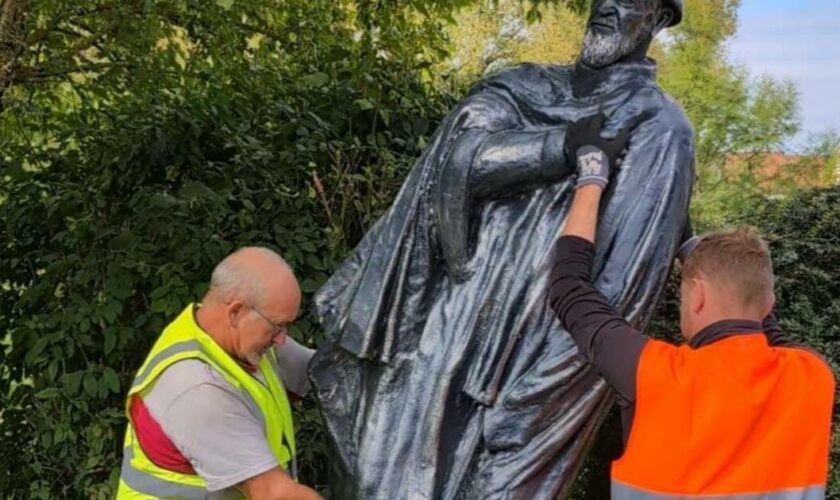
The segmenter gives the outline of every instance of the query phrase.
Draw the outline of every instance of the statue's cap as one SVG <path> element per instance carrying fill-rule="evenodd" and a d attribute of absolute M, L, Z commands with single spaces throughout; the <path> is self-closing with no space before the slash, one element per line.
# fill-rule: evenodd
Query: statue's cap
<path fill-rule="evenodd" d="M 670 27 L 676 26 L 682 21 L 684 9 L 684 0 L 663 0 L 663 5 L 672 7 L 674 9 L 675 15 L 669 26 Z"/>

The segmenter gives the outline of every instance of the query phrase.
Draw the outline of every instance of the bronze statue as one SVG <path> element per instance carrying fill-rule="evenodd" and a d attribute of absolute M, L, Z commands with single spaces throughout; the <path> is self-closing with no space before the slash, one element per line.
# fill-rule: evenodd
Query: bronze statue
<path fill-rule="evenodd" d="M 573 66 L 523 64 L 480 81 L 442 123 L 428 148 L 411 171 L 395 201 L 316 296 L 316 307 L 328 336 L 309 370 L 335 450 L 333 498 L 388 499 L 513 498 L 546 499 L 567 495 L 587 449 L 613 400 L 604 382 L 584 362 L 546 303 L 547 267 L 570 201 L 574 168 L 563 149 L 566 125 L 600 110 L 610 118 L 605 133 L 631 127 L 630 142 L 621 170 L 607 192 L 599 229 L 596 267 L 597 285 L 635 327 L 643 328 L 654 309 L 682 236 L 693 179 L 693 132 L 682 109 L 655 84 L 656 63 L 645 56 L 657 32 L 681 21 L 682 0 L 595 0 L 579 61 Z"/>

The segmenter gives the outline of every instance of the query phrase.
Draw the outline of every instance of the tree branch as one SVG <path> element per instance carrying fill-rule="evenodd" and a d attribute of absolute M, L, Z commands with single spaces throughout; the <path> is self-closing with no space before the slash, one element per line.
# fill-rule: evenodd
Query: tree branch
<path fill-rule="evenodd" d="M 19 57 L 27 47 L 24 35 L 27 6 L 26 0 L 0 0 L 0 111 L 3 111 L 3 97 L 10 84 L 15 72 L 15 68 Z"/>
<path fill-rule="evenodd" d="M 89 73 L 118 68 L 131 68 L 135 66 L 125 61 L 109 61 L 105 62 L 54 68 L 42 68 L 24 67 L 20 68 L 11 83 L 20 83 L 28 81 L 40 81 L 63 76 L 74 73 Z"/>

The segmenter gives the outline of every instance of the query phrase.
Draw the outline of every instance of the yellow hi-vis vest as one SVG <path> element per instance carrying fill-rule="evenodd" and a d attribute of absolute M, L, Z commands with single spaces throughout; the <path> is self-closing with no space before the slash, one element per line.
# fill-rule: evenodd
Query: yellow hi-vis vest
<path fill-rule="evenodd" d="M 124 441 L 124 453 L 118 491 L 118 499 L 181 498 L 205 498 L 208 494 L 204 480 L 197 475 L 179 473 L 158 467 L 145 455 L 136 438 L 129 413 L 129 406 L 133 396 L 149 388 L 166 368 L 179 361 L 186 359 L 198 359 L 208 364 L 224 377 L 233 387 L 249 397 L 260 411 L 269 446 L 281 465 L 295 477 L 295 444 L 293 424 L 289 402 L 283 386 L 277 376 L 277 362 L 273 348 L 269 349 L 259 363 L 258 368 L 265 385 L 248 373 L 201 329 L 194 319 L 194 307 L 191 303 L 163 332 L 151 350 L 136 376 L 127 397 L 126 412 L 129 420 Z"/>

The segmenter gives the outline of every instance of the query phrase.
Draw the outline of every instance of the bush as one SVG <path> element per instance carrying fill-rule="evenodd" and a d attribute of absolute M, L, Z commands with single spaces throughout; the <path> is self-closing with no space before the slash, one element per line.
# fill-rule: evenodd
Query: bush
<path fill-rule="evenodd" d="M 307 299 L 388 203 L 449 104 L 448 97 L 423 81 L 429 50 L 437 45 L 434 17 L 412 19 L 410 24 L 395 23 L 375 41 L 349 9 L 329 0 L 285 2 L 282 17 L 247 3 L 217 2 L 195 10 L 188 2 L 146 3 L 152 12 L 119 12 L 134 19 L 117 25 L 142 26 L 156 34 L 129 47 L 109 38 L 102 50 L 127 51 L 132 65 L 107 74 L 91 74 L 50 85 L 11 88 L 0 122 L 0 222 L 0 341 L 0 496 L 36 498 L 77 497 L 112 498 L 122 451 L 124 397 L 131 379 L 164 326 L 187 304 L 201 298 L 213 266 L 235 247 L 260 244 L 279 250 L 295 269 Z M 311 400 L 296 411 L 303 482 L 324 486 L 328 453 L 317 409 Z M 301 342 L 318 345 L 322 336 L 311 313 L 305 313 L 290 333 Z M 354 39 L 354 30 L 368 34 Z"/>
<path fill-rule="evenodd" d="M 771 247 L 777 280 L 776 288 L 778 316 L 783 329 L 796 339 L 820 352 L 831 366 L 836 378 L 840 372 L 840 186 L 803 192 L 787 200 L 756 205 L 737 218 L 738 223 L 755 225 L 763 232 Z M 826 498 L 840 498 L 840 409 L 840 402 L 835 395 L 829 480 Z"/>

